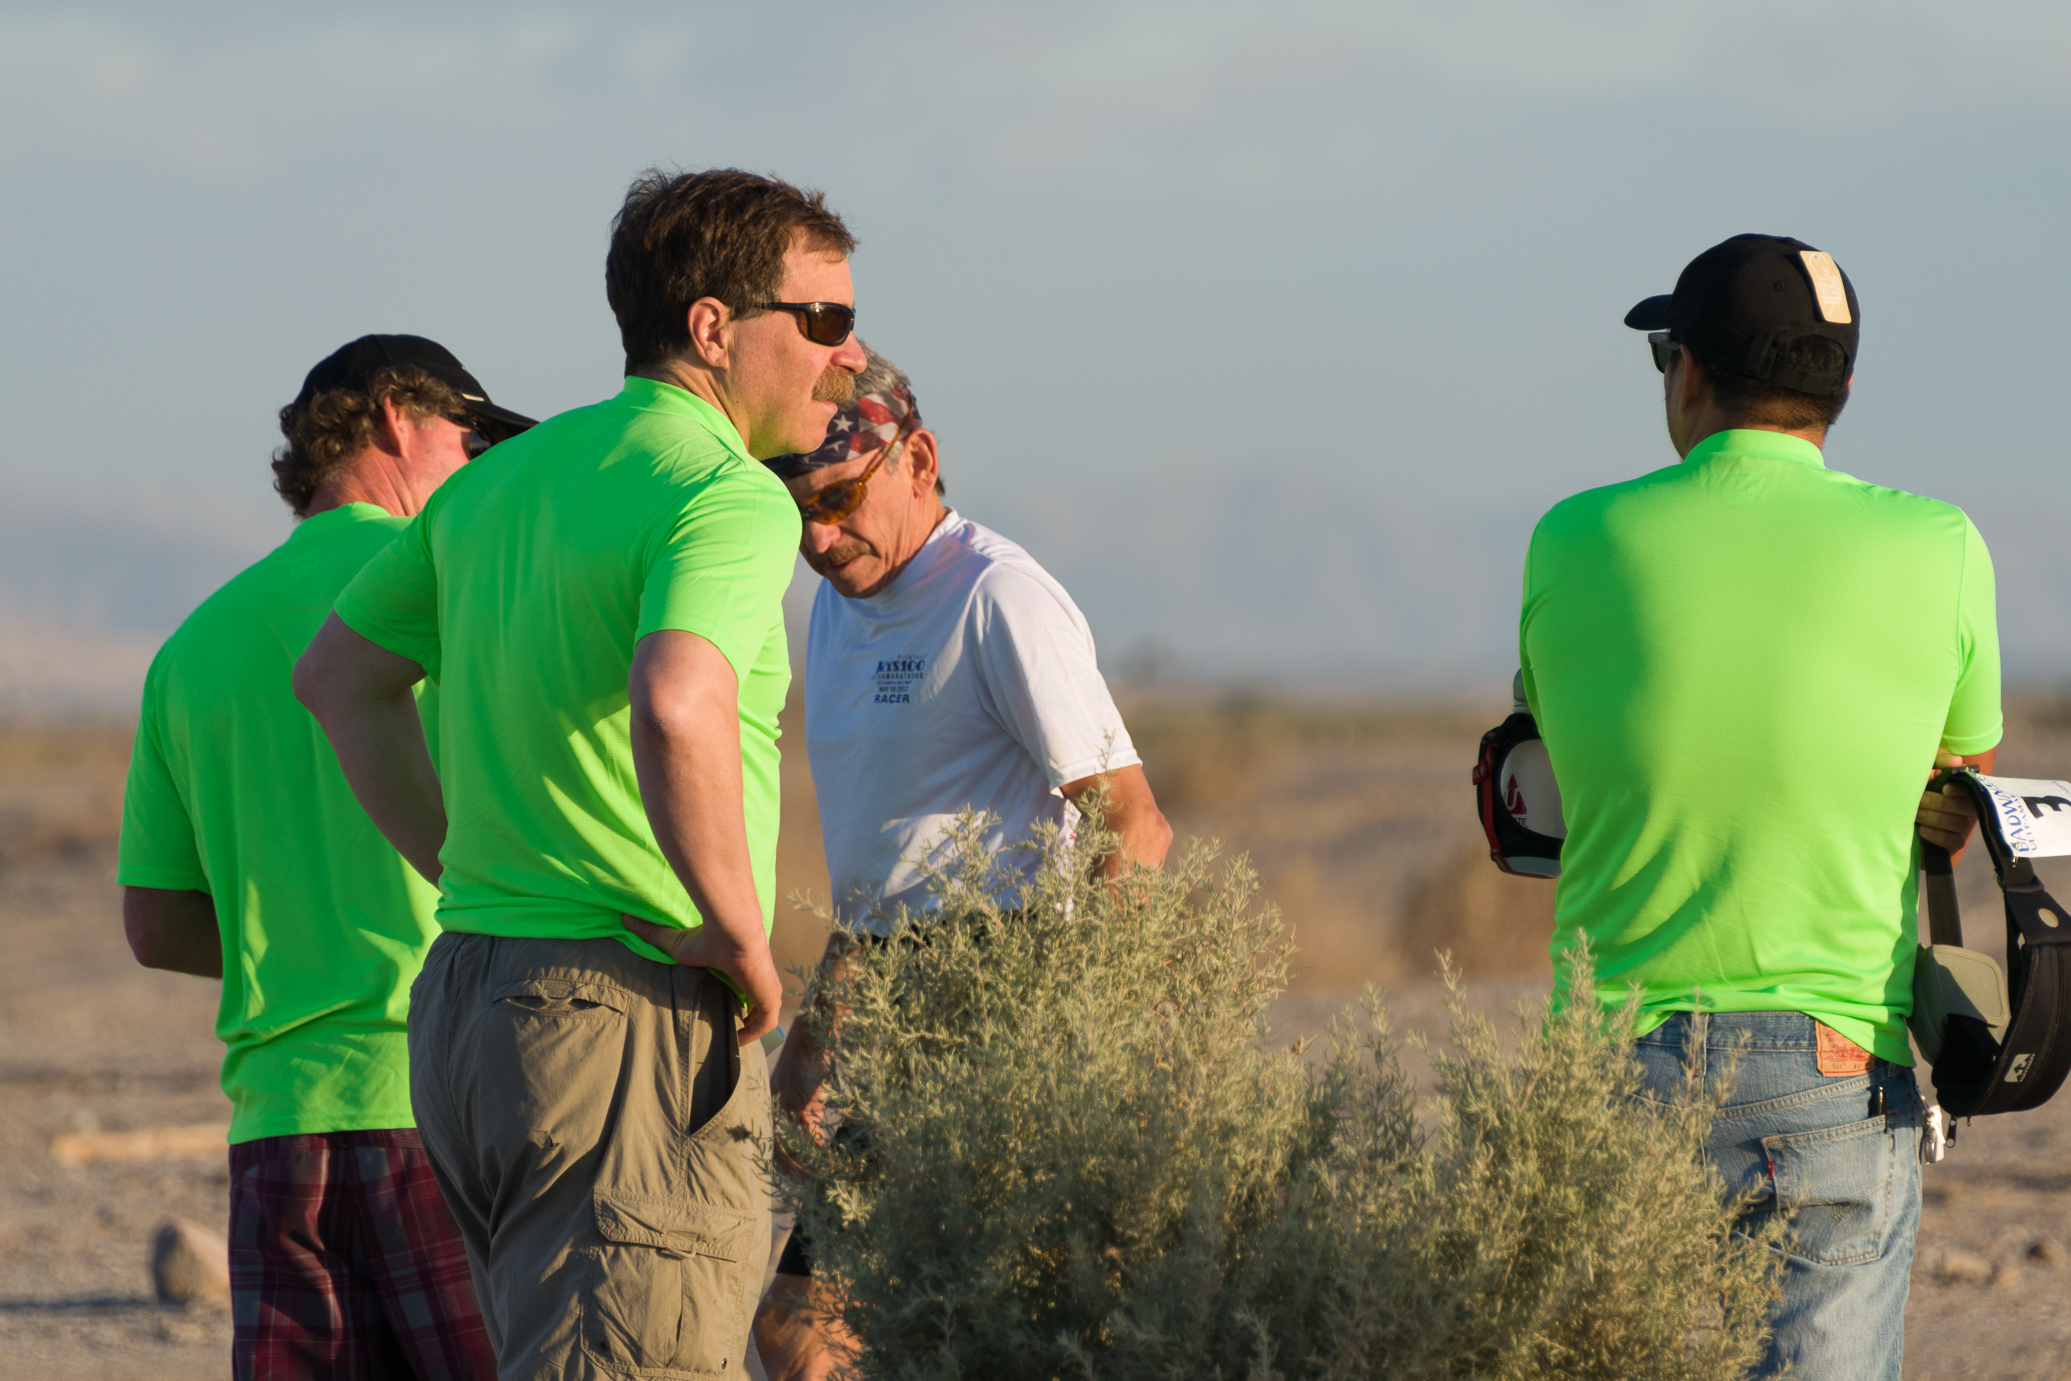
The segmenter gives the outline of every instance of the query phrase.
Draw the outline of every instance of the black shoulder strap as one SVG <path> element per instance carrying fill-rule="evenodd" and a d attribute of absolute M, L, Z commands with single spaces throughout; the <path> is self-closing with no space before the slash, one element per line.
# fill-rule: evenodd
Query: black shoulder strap
<path fill-rule="evenodd" d="M 2003 1039 L 1995 1041 L 1983 1023 L 1968 1017 L 1952 1018 L 1941 1057 L 1933 1070 L 1937 1100 L 1951 1115 L 1969 1117 L 2031 1109 L 2050 1099 L 2071 1072 L 2071 915 L 2044 890 L 2029 860 L 2013 854 L 1999 826 L 1991 795 L 1973 768 L 1939 774 L 1932 785 L 1954 784 L 1971 796 L 1978 818 L 1980 836 L 1993 862 L 2004 900 L 2011 1012 Z M 1948 852 L 1922 841 L 1922 866 L 1932 943 L 1961 946 L 1961 922 Z"/>

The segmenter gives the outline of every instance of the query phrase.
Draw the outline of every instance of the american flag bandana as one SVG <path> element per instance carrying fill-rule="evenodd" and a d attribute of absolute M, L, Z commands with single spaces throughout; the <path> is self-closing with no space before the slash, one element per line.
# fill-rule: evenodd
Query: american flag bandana
<path fill-rule="evenodd" d="M 829 424 L 824 442 L 815 451 L 771 457 L 764 462 L 780 479 L 788 480 L 824 468 L 865 457 L 892 441 L 910 414 L 918 426 L 917 402 L 910 388 L 898 385 L 889 391 L 859 395 L 849 403 L 841 404 Z"/>

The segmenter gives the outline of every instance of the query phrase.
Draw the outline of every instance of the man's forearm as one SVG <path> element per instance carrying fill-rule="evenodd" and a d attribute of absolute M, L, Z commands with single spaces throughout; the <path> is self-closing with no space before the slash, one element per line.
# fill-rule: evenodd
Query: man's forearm
<path fill-rule="evenodd" d="M 661 849 L 701 917 L 739 942 L 764 942 L 760 899 L 755 890 L 745 830 L 738 720 L 733 705 L 675 706 L 676 713 L 633 712 L 632 747 L 643 803 Z"/>
<path fill-rule="evenodd" d="M 1161 867 L 1173 838 L 1169 823 L 1158 807 L 1142 767 L 1134 764 L 1065 784 L 1059 790 L 1076 805 L 1084 796 L 1090 808 L 1092 793 L 1103 792 L 1103 827 L 1117 836 L 1117 847 L 1102 863 L 1103 876 L 1121 876 L 1130 866 Z"/>
<path fill-rule="evenodd" d="M 413 694 L 407 692 L 381 700 L 357 702 L 336 712 L 323 725 L 354 795 L 381 833 L 423 877 L 436 885 L 441 875 L 440 855 L 447 827 L 440 786 L 427 750 Z"/>
<path fill-rule="evenodd" d="M 209 893 L 125 886 L 123 900 L 125 934 L 137 962 L 144 967 L 210 978 L 222 977 L 222 946 L 219 922 Z"/>
<path fill-rule="evenodd" d="M 439 857 L 447 827 L 440 786 L 425 743 L 413 688 L 425 675 L 420 666 L 365 639 L 331 614 L 295 668 L 294 692 L 324 729 L 355 797 L 381 833 L 423 877 L 436 884 L 441 872 Z"/>
<path fill-rule="evenodd" d="M 632 754 L 645 810 L 660 849 L 704 922 L 690 931 L 628 915 L 623 924 L 680 964 L 715 969 L 729 977 L 750 1004 L 738 1036 L 745 1044 L 775 1027 L 784 988 L 768 947 L 762 903 L 755 886 L 745 827 L 737 680 L 731 664 L 710 641 L 688 632 L 665 630 L 644 637 L 637 646 L 628 682 Z"/>
<path fill-rule="evenodd" d="M 1155 869 L 1162 867 L 1173 837 L 1169 823 L 1155 807 L 1123 811 L 1118 819 L 1112 819 L 1109 826 L 1119 837 L 1118 849 L 1105 860 L 1104 868 L 1107 875 L 1118 876 L 1130 866 L 1137 865 Z"/>

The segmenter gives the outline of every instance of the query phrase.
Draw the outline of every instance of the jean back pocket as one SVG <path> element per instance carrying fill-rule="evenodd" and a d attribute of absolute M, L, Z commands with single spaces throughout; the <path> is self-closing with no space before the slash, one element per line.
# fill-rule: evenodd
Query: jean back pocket
<path fill-rule="evenodd" d="M 1775 1194 L 1775 1208 L 1789 1215 L 1787 1234 L 1788 1250 L 1809 1262 L 1832 1265 L 1858 1264 L 1882 1256 L 1894 1217 L 1892 1198 L 1897 1140 L 1884 1116 L 1836 1127 L 1762 1138 Z"/>

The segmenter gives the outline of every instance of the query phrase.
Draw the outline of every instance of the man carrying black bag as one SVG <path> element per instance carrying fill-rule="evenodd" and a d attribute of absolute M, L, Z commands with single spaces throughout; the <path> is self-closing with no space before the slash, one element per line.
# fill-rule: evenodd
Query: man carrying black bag
<path fill-rule="evenodd" d="M 1829 256 L 1795 239 L 1743 234 L 1705 251 L 1684 270 L 1672 295 L 1639 303 L 1625 324 L 1648 331 L 1678 465 L 1562 501 L 1539 522 L 1527 556 L 1520 636 L 1522 687 L 1557 779 L 1563 826 L 1554 955 L 1561 987 L 1566 953 L 1586 939 L 1607 1005 L 1639 989 L 1640 1055 L 1650 1097 L 1674 1099 L 1692 1065 L 1714 1086 L 1733 1076 L 1709 1149 L 1730 1190 L 1754 1196 L 1754 1215 L 1789 1212 L 1785 1285 L 1764 1376 L 1897 1379 L 1918 1210 L 1923 1110 L 1907 1038 L 1915 947 L 1916 834 L 1959 848 L 1972 822 L 1967 800 L 1921 793 L 1934 763 L 1990 764 L 2002 730 L 1992 568 L 1982 539 L 1960 509 L 1827 470 L 1820 446 L 1850 395 L 1860 314 L 1853 288 Z"/>

